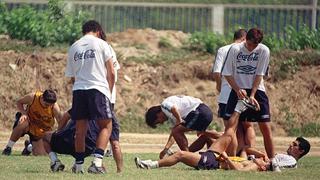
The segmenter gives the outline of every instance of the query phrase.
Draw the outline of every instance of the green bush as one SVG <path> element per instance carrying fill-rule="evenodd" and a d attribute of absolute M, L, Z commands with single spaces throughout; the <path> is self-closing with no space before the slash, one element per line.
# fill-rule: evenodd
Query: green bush
<path fill-rule="evenodd" d="M 189 48 L 192 50 L 200 51 L 205 52 L 212 53 L 210 54 L 215 54 L 218 48 L 227 44 L 228 44 L 228 41 L 227 41 L 225 36 L 217 34 L 210 32 L 196 32 L 192 34 L 188 42 L 189 44 Z"/>
<path fill-rule="evenodd" d="M 41 11 L 37 11 L 29 6 L 25 6 L 18 8 L 12 10 L 5 15 L 0 17 L 0 22 L 1 28 L 4 23 L 6 26 L 6 30 L 1 30 L 7 33 L 11 38 L 23 40 L 31 40 L 33 44 L 43 46 L 50 46 L 57 43 L 72 43 L 81 36 L 81 28 L 83 23 L 88 18 L 88 14 L 81 11 L 77 12 L 67 12 L 63 10 L 63 0 L 49 0 L 48 5 L 48 9 Z"/>
<path fill-rule="evenodd" d="M 290 26 L 286 28 L 286 47 L 290 48 L 289 49 L 297 50 L 308 49 L 306 48 L 315 49 L 320 49 L 320 32 L 316 29 L 310 29 L 309 27 L 305 26 L 299 27 L 301 28 L 297 31 L 294 27 Z"/>
<path fill-rule="evenodd" d="M 301 136 L 301 135 L 309 137 L 320 137 L 320 124 L 316 123 L 312 122 L 314 123 L 309 123 L 305 125 L 300 128 L 295 128 L 289 129 L 288 135 L 289 134 L 291 136 Z"/>
<path fill-rule="evenodd" d="M 0 2 L 0 34 L 8 33 L 7 32 L 7 28 L 5 22 L 4 24 L 5 20 L 5 19 L 8 13 L 7 9 L 4 3 L 5 2 Z"/>

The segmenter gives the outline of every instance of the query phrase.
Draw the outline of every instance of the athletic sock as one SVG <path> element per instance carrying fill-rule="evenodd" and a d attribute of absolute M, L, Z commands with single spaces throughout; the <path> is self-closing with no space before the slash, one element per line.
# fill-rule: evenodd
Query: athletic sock
<path fill-rule="evenodd" d="M 51 152 L 49 153 L 49 157 L 51 161 L 52 162 L 56 162 L 58 160 L 57 155 L 55 152 Z"/>
<path fill-rule="evenodd" d="M 11 140 L 9 140 L 7 146 L 8 147 L 12 148 L 16 142 L 15 142 Z"/>
<path fill-rule="evenodd" d="M 75 152 L 75 161 L 76 165 L 78 164 L 82 164 L 81 165 L 84 163 L 85 152 Z"/>
<path fill-rule="evenodd" d="M 93 163 L 96 165 L 94 166 L 101 167 L 102 165 L 102 161 L 104 154 L 104 150 L 97 148 L 97 150 L 96 148 L 94 152 L 94 156 Z"/>
<path fill-rule="evenodd" d="M 158 161 L 151 161 L 150 164 L 150 168 L 153 169 L 154 169 L 159 167 L 159 165 Z"/>

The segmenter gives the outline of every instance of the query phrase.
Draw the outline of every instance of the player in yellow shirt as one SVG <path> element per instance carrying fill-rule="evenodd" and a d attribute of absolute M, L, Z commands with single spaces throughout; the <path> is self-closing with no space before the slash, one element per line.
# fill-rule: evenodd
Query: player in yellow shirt
<path fill-rule="evenodd" d="M 44 150 L 42 139 L 47 131 L 52 131 L 56 118 L 58 121 L 58 129 L 59 127 L 59 121 L 61 117 L 60 109 L 57 103 L 56 104 L 57 98 L 55 92 L 52 90 L 45 90 L 44 92 L 38 91 L 26 95 L 17 101 L 17 107 L 19 112 L 16 115 L 16 121 L 13 128 L 9 141 L 2 153 L 4 155 L 10 155 L 13 147 L 20 137 L 24 136 L 26 134 L 30 135 L 30 139 L 32 146 L 32 151 L 29 147 L 29 152 L 33 151 L 33 155 L 46 155 L 45 148 Z M 27 155 L 31 153 L 26 153 L 26 150 L 24 150 L 25 154 L 23 155 Z M 25 145 L 29 145 L 26 142 Z"/>

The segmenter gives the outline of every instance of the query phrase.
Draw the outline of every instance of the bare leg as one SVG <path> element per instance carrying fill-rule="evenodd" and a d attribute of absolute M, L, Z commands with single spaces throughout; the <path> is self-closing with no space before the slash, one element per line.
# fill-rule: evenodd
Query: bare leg
<path fill-rule="evenodd" d="M 190 129 L 183 127 L 185 126 L 180 125 L 176 127 L 172 130 L 172 135 L 174 138 L 180 149 L 180 150 L 185 151 L 189 151 L 188 148 L 188 141 L 184 133 L 188 131 L 192 131 Z"/>
<path fill-rule="evenodd" d="M 29 127 L 29 123 L 28 120 L 19 120 L 19 123 L 13 130 L 10 137 L 10 140 L 15 142 L 18 141 L 21 136 L 28 131 Z"/>
<path fill-rule="evenodd" d="M 209 137 L 205 135 L 200 135 L 189 147 L 189 151 L 191 152 L 195 152 L 200 150 L 207 144 L 209 148 L 213 142 L 213 141 L 214 140 Z"/>
<path fill-rule="evenodd" d="M 41 139 L 37 141 L 32 141 L 32 154 L 36 156 L 40 156 L 47 155 L 47 153 L 44 146 L 44 143 L 42 139 Z"/>
<path fill-rule="evenodd" d="M 159 167 L 165 167 L 172 166 L 178 163 L 179 162 L 181 162 L 187 165 L 192 167 L 196 167 L 198 165 L 198 161 L 199 163 L 201 157 L 200 154 L 196 153 L 189 152 L 185 151 L 178 151 L 172 155 L 158 161 L 159 165 Z"/>
<path fill-rule="evenodd" d="M 76 124 L 75 141 L 75 152 L 80 153 L 85 152 L 85 138 L 87 131 L 87 120 L 83 119 L 81 120 L 76 120 Z"/>
<path fill-rule="evenodd" d="M 255 147 L 256 142 L 255 139 L 256 141 L 255 137 L 256 139 L 255 131 L 253 125 L 253 123 L 249 122 L 244 122 L 241 124 L 243 124 L 245 136 L 244 139 L 245 137 L 245 144 L 250 147 Z"/>
<path fill-rule="evenodd" d="M 111 141 L 112 150 L 114 159 L 116 163 L 117 168 L 117 172 L 120 173 L 122 171 L 123 167 L 123 158 L 121 150 L 119 141 Z"/>
<path fill-rule="evenodd" d="M 272 133 L 271 129 L 270 122 L 260 122 L 259 124 L 258 122 L 260 130 L 263 136 L 265 149 L 267 153 L 269 159 L 274 158 L 275 154 L 273 141 L 272 138 Z"/>
<path fill-rule="evenodd" d="M 232 135 L 233 137 L 236 133 L 236 131 L 240 114 L 236 112 L 234 112 L 230 118 L 226 129 L 224 133 L 221 137 L 217 139 L 217 141 L 213 143 L 209 149 L 214 151 L 220 153 L 224 152 L 230 144 L 232 140 Z"/>
<path fill-rule="evenodd" d="M 106 119 L 108 120 L 100 120 L 96 121 L 100 129 L 100 130 L 96 143 L 96 147 L 100 149 L 105 150 L 107 146 L 110 136 L 112 129 L 112 123 L 111 119 Z"/>

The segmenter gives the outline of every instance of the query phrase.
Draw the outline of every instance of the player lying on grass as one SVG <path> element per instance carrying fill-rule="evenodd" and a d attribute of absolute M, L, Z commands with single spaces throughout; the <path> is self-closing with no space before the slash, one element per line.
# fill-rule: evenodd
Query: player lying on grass
<path fill-rule="evenodd" d="M 201 169 L 212 170 L 220 168 L 223 169 L 231 169 L 243 171 L 251 171 L 249 170 L 262 171 L 269 170 L 273 169 L 281 164 L 281 161 L 278 162 L 274 159 L 271 164 L 268 160 L 264 153 L 257 152 L 253 149 L 246 149 L 252 154 L 254 154 L 258 157 L 250 161 L 243 159 L 238 159 L 234 160 L 225 153 L 226 148 L 228 147 L 231 141 L 232 135 L 235 133 L 238 122 L 239 115 L 248 108 L 247 103 L 243 100 L 239 100 L 237 104 L 234 112 L 230 119 L 230 123 L 224 134 L 213 143 L 206 152 L 200 154 L 184 151 L 178 151 L 172 155 L 158 161 L 145 160 L 141 160 L 137 157 L 135 158 L 135 162 L 138 168 L 149 169 L 172 166 L 180 162 L 197 169 Z M 304 155 L 309 151 L 310 147 L 309 143 L 302 138 L 298 138 L 290 146 L 288 150 L 288 154 L 296 159 L 296 160 L 300 158 Z"/>
<path fill-rule="evenodd" d="M 70 110 L 64 114 L 62 118 L 63 123 L 67 125 L 64 128 L 58 131 L 52 132 L 48 132 L 44 138 L 44 142 L 45 148 L 50 158 L 51 162 L 50 167 L 53 172 L 63 171 L 65 166 L 58 158 L 56 153 L 70 155 L 75 156 L 75 150 L 74 146 L 75 140 L 75 124 L 76 124 L 74 120 L 70 120 Z M 85 150 L 85 157 L 90 156 L 94 152 L 96 144 L 96 138 L 99 132 L 99 128 L 95 121 L 88 121 L 88 127 L 87 134 L 85 139 L 86 143 Z M 117 172 L 121 172 L 123 168 L 123 162 L 121 150 L 119 143 L 113 143 L 113 141 L 119 141 L 119 131 L 115 130 L 117 126 L 114 119 L 112 121 L 113 129 L 110 137 L 110 141 L 112 145 L 112 148 L 117 168 Z"/>

